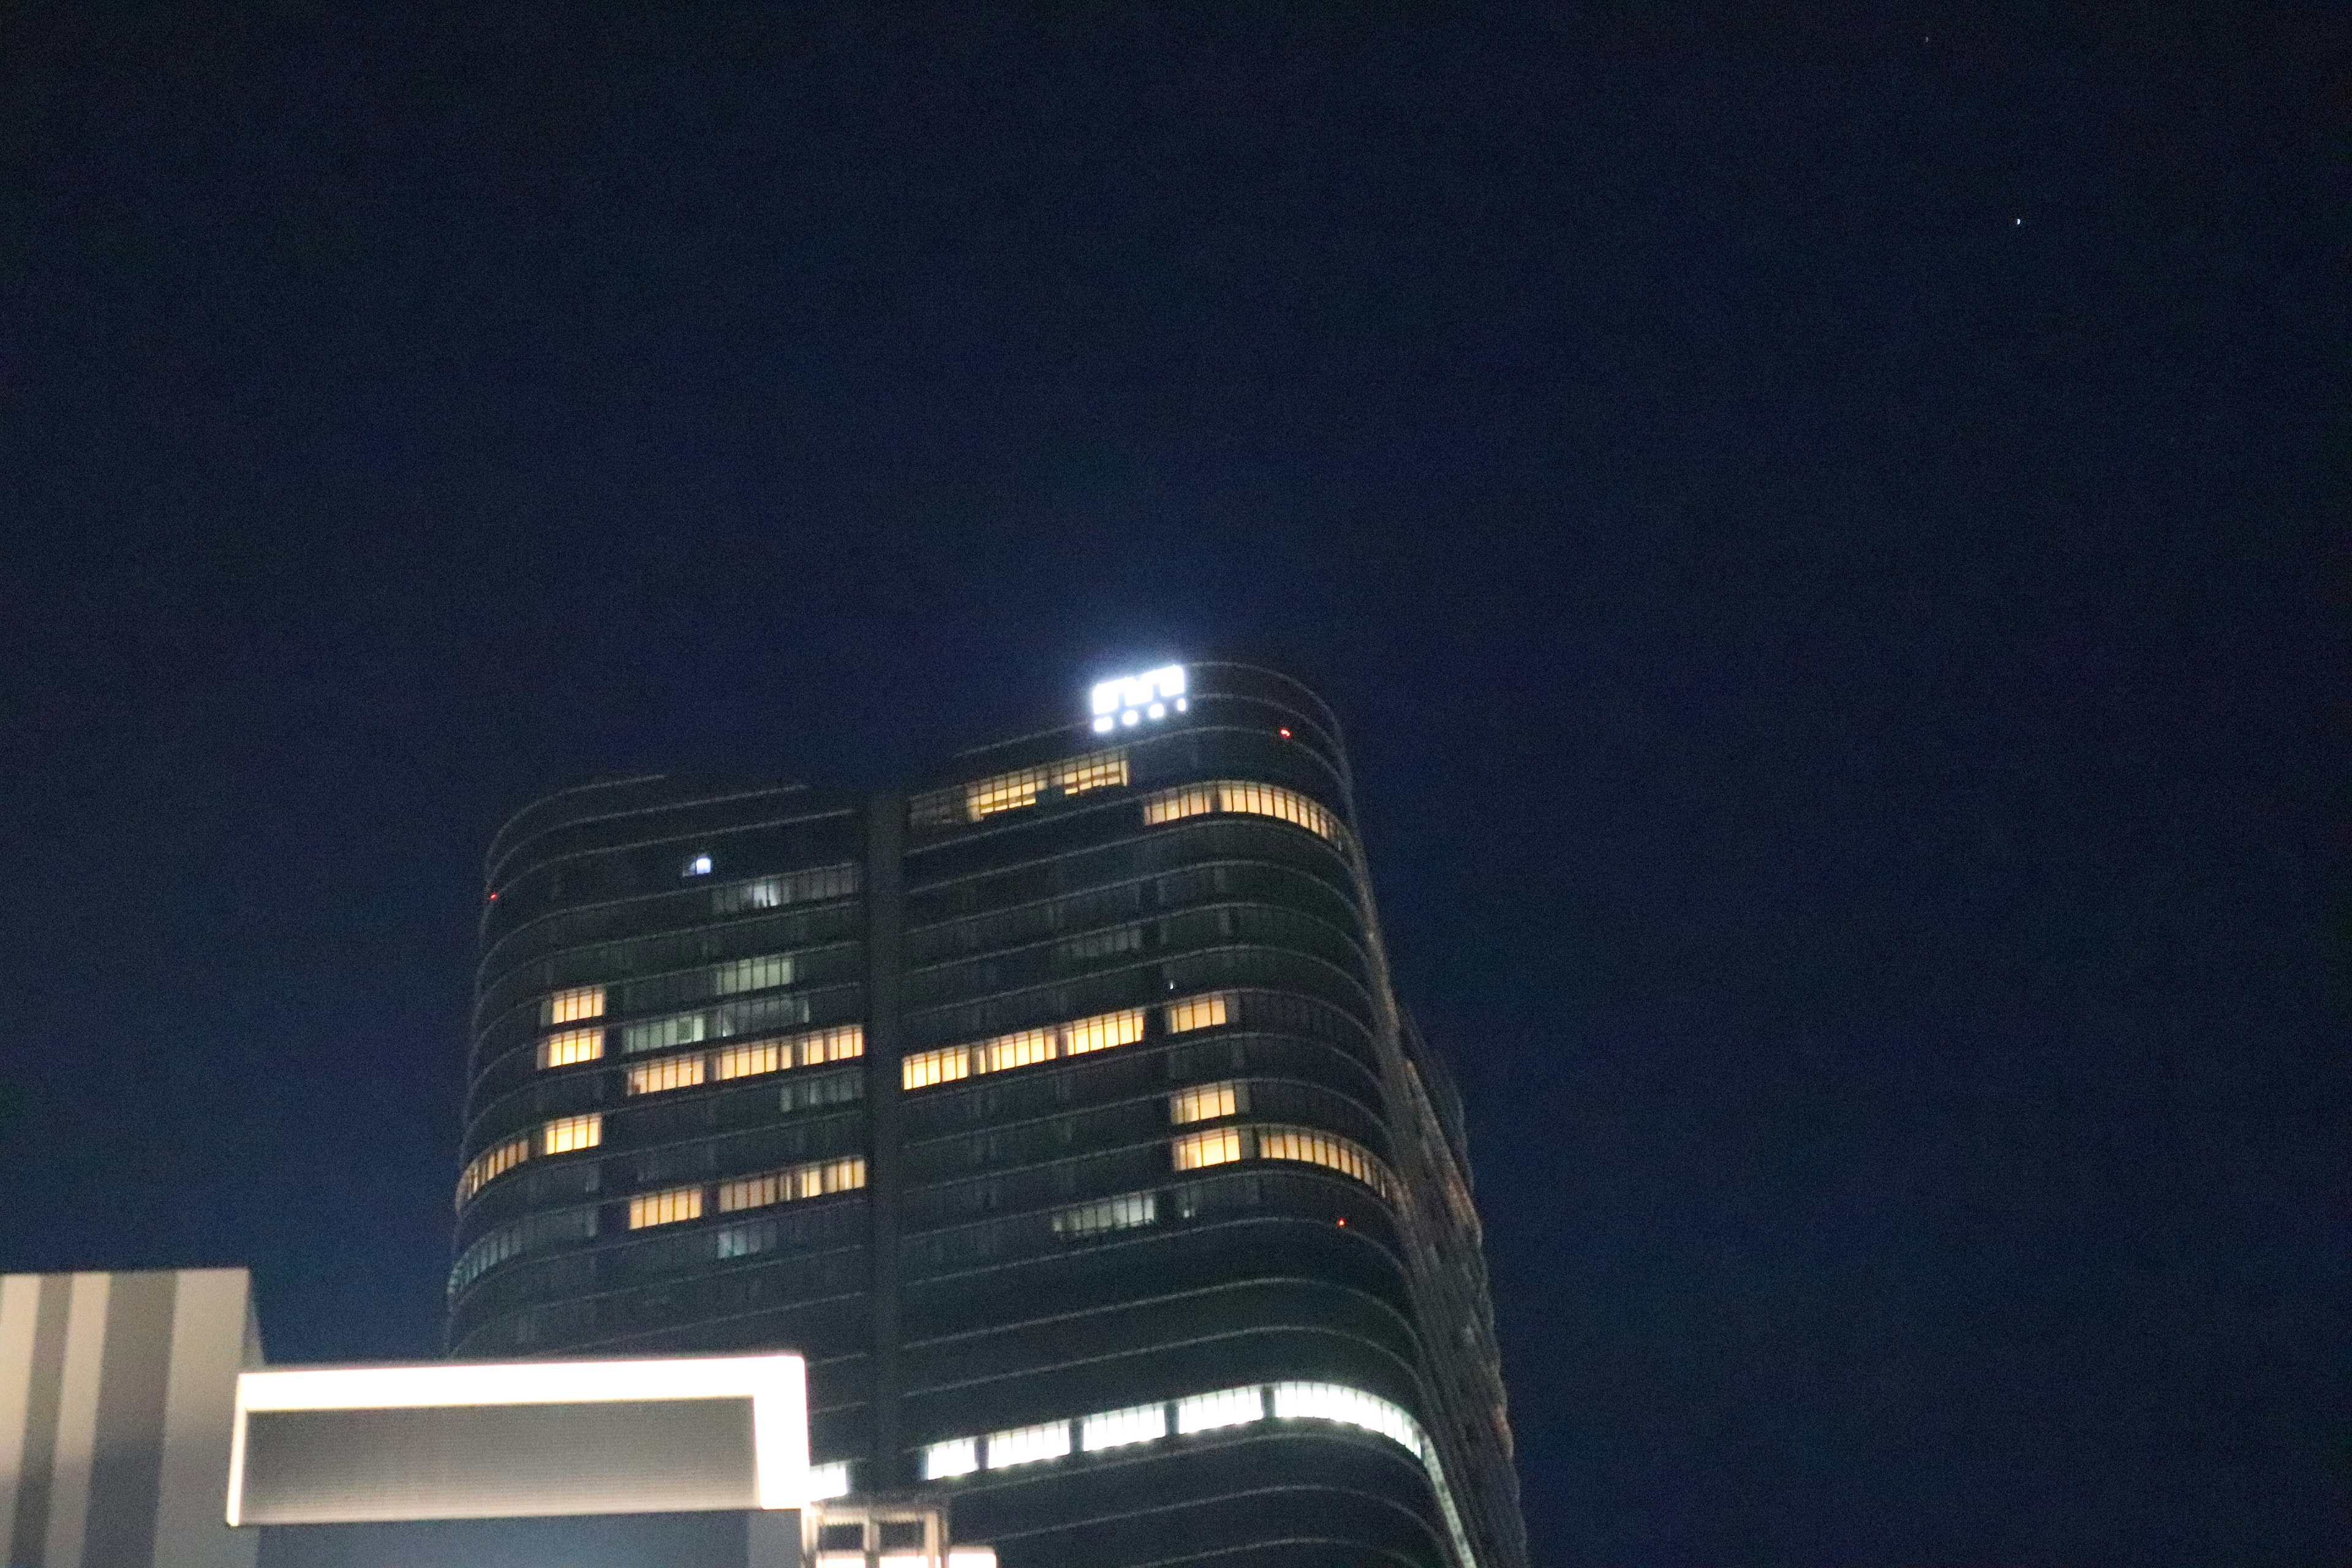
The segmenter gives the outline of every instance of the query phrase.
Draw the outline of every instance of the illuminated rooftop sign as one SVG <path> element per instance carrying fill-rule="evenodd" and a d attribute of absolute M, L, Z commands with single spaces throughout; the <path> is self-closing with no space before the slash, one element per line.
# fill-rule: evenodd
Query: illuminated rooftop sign
<path fill-rule="evenodd" d="M 1091 691 L 1092 729 L 1097 733 L 1108 733 L 1119 727 L 1133 727 L 1146 721 L 1163 721 L 1171 710 L 1181 712 L 1187 709 L 1185 670 L 1181 665 L 1173 665 L 1135 675 L 1096 683 Z"/>

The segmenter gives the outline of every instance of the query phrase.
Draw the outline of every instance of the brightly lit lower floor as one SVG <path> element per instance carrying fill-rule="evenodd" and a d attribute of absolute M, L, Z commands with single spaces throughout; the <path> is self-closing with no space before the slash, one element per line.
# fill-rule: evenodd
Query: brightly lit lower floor
<path fill-rule="evenodd" d="M 1005 1568 L 1445 1568 L 1476 1562 L 1469 1543 L 1459 1541 L 1443 1471 L 1417 1422 L 1399 1405 L 1341 1384 L 1302 1379 L 1203 1390 L 1198 1394 L 944 1441 L 924 1450 L 926 1468 L 938 1471 L 921 1484 L 948 1501 L 960 1535 L 992 1542 Z"/>

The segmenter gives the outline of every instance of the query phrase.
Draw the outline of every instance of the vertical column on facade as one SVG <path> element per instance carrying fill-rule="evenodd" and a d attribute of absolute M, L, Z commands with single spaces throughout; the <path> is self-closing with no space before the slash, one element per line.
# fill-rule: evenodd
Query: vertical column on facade
<path fill-rule="evenodd" d="M 871 1479 L 863 1489 L 887 1490 L 907 1483 L 901 1473 L 898 1258 L 898 1216 L 903 1184 L 902 1143 L 899 1124 L 902 1038 L 899 1022 L 904 920 L 903 858 L 908 804 L 902 795 L 882 795 L 868 801 L 866 832 L 867 976 L 866 1069 L 871 1135 L 868 1204 L 871 1219 Z"/>

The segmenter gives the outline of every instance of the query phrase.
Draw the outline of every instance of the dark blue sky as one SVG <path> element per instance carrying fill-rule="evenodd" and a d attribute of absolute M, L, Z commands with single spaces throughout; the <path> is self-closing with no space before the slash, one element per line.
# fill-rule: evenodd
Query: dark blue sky
<path fill-rule="evenodd" d="M 20 6 L 0 20 L 0 1268 L 250 1262 L 277 1359 L 412 1356 L 436 1347 L 480 848 L 532 794 L 598 772 L 669 766 L 877 785 L 1074 703 L 1086 679 L 1146 656 L 1239 654 L 1295 670 L 1341 709 L 1401 983 L 1465 1081 L 1538 1559 L 1570 1564 L 2338 1563 L 2346 1557 L 2347 1075 L 2340 1011 L 2344 550 L 2324 449 L 2342 421 L 2341 23 L 2318 10 L 1725 6 L 431 5 Z"/>

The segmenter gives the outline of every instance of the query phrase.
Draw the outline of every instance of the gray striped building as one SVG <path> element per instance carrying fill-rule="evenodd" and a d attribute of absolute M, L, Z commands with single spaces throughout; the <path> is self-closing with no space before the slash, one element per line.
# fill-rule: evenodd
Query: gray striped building
<path fill-rule="evenodd" d="M 257 1532 L 232 1531 L 225 1521 L 223 1501 L 237 1373 L 261 1359 L 247 1277 L 243 1269 L 0 1276 L 0 1539 L 9 1568 L 255 1568 Z"/>

